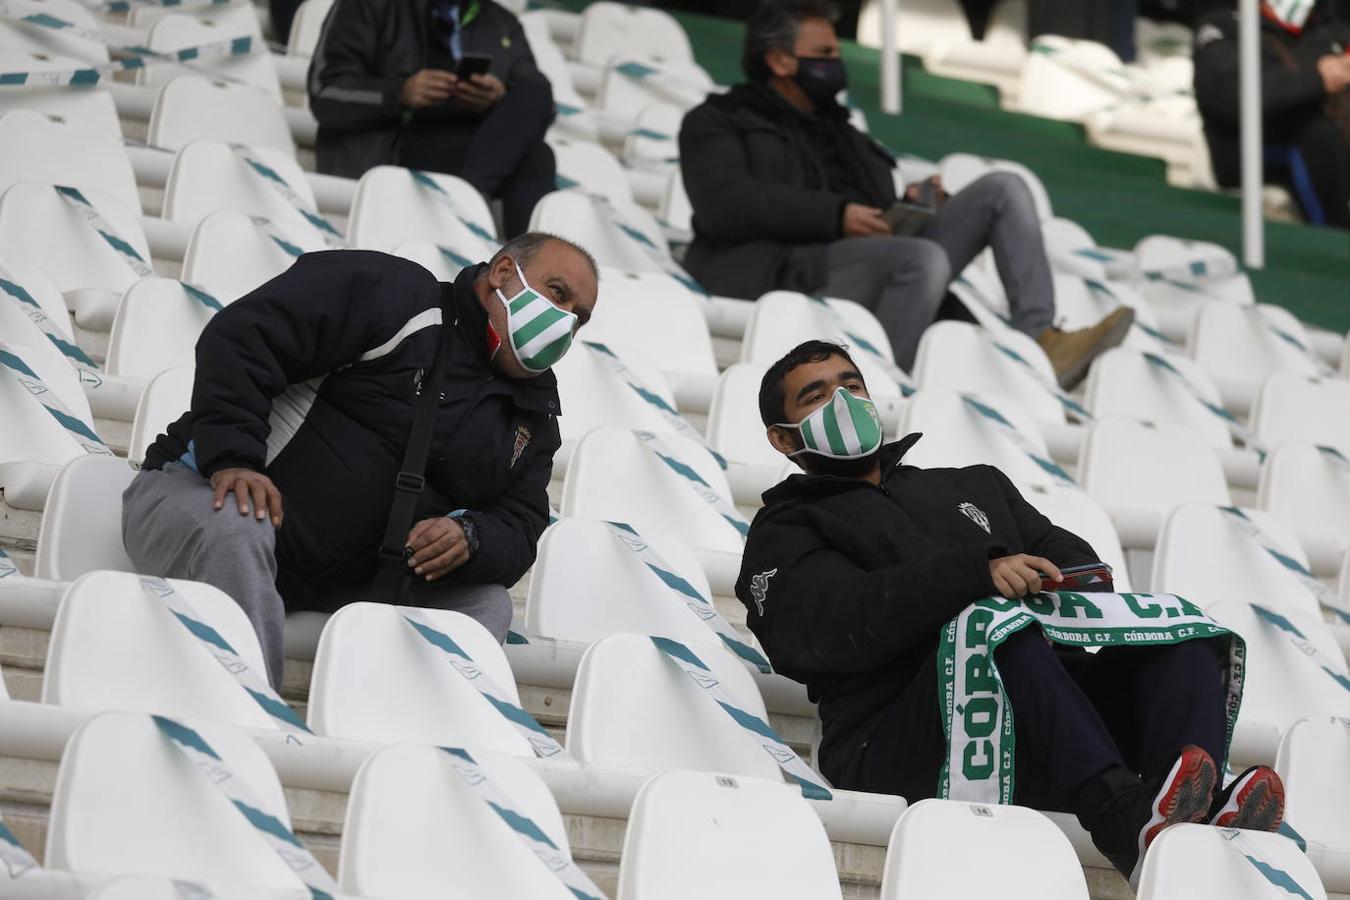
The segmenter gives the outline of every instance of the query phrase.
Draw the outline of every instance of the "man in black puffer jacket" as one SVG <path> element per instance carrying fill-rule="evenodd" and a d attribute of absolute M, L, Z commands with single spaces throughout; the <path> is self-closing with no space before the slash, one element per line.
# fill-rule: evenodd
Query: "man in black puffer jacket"
<path fill-rule="evenodd" d="M 124 494 L 123 537 L 138 573 L 210 582 L 241 604 L 258 634 L 273 686 L 280 687 L 284 612 L 297 609 L 329 610 L 356 599 L 388 601 L 372 588 L 420 387 L 444 340 L 446 364 L 416 521 L 406 540 L 414 575 L 411 603 L 464 611 L 504 641 L 513 610 L 507 590 L 534 562 L 536 541 L 548 522 L 547 490 L 558 439 L 559 399 L 551 366 L 590 316 L 598 292 L 594 263 L 584 249 L 548 235 L 528 234 L 506 244 L 489 263 L 468 267 L 453 284 L 442 284 L 415 262 L 366 250 L 305 254 L 289 270 L 218 312 L 200 336 L 191 408 L 149 447 L 143 469 Z"/>
<path fill-rule="evenodd" d="M 505 234 L 509 237 L 524 232 L 537 199 L 555 188 L 556 162 L 543 137 L 554 116 L 551 85 L 537 67 L 521 25 L 512 13 L 491 0 L 337 0 L 326 20 L 307 75 L 310 106 L 319 124 L 316 150 L 318 171 L 357 179 L 373 166 L 393 164 L 456 175 L 470 182 L 484 197 L 502 200 Z M 492 58 L 487 72 L 462 80 L 454 74 L 462 58 L 477 55 Z"/>
<path fill-rule="evenodd" d="M 940 630 L 973 602 L 989 596 L 1025 597 L 1061 580 L 1060 568 L 1099 561 L 1089 543 L 1047 520 L 996 468 L 921 469 L 901 464 L 918 433 L 886 446 L 857 366 L 841 346 L 812 340 L 792 350 L 766 373 L 760 390 L 760 411 L 772 445 L 807 470 L 768 490 L 749 531 L 736 592 L 747 611 L 747 622 L 778 672 L 805 684 L 818 707 L 824 733 L 816 761 L 835 787 L 902 795 L 911 803 L 935 795 L 947 750 L 939 702 L 938 653 Z M 1037 628 L 1026 628 L 999 644 L 995 658 L 1013 712 L 1018 752 L 1014 803 L 1075 812 L 1100 849 L 1128 876 L 1176 797 L 1201 794 L 1183 761 L 1224 758 L 1226 721 L 1218 655 L 1210 641 L 1198 640 L 1173 645 L 1107 647 L 1092 655 L 1077 647 L 1054 649 Z M 1271 823 L 1279 777 L 1266 768 L 1246 771 L 1234 784 L 1263 782 L 1263 803 L 1241 806 L 1242 827 L 1263 828 Z M 1212 800 L 1205 793 L 1196 813 L 1214 821 L 1234 794 L 1224 791 Z"/>

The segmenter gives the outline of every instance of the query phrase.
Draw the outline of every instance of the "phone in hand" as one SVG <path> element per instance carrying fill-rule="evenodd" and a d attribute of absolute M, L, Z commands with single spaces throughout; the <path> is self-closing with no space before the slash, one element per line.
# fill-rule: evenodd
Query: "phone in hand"
<path fill-rule="evenodd" d="M 476 75 L 486 74 L 491 67 L 492 57 L 486 54 L 475 54 L 467 53 L 462 55 L 458 61 L 454 74 L 461 80 L 467 80 Z"/>
<path fill-rule="evenodd" d="M 1112 567 L 1107 564 L 1099 562 L 1070 567 L 1062 568 L 1063 581 L 1050 583 L 1052 590 L 1080 590 L 1089 586 L 1105 585 L 1108 589 L 1113 586 Z"/>

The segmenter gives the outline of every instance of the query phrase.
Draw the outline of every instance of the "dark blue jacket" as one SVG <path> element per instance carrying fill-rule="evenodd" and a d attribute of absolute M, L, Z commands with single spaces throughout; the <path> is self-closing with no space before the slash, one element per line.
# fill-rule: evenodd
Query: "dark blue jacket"
<path fill-rule="evenodd" d="M 202 475 L 238 465 L 267 473 L 283 496 L 284 521 L 277 535 L 278 584 L 289 607 L 321 605 L 314 594 L 334 585 L 366 582 L 377 572 L 377 554 L 411 425 L 420 378 L 434 360 L 445 320 L 452 340 L 419 518 L 467 508 L 478 528 L 481 546 L 477 556 L 446 579 L 466 584 L 516 582 L 533 563 L 537 539 L 548 522 L 547 487 L 560 438 L 555 418 L 561 410 L 552 372 L 527 380 L 506 379 L 491 368 L 487 347 L 487 316 L 471 287 L 482 266 L 467 268 L 452 285 L 439 283 L 424 267 L 400 258 L 365 250 L 305 254 L 287 271 L 217 313 L 199 338 L 192 407 L 148 450 L 145 467 L 155 469 L 188 453 Z"/>

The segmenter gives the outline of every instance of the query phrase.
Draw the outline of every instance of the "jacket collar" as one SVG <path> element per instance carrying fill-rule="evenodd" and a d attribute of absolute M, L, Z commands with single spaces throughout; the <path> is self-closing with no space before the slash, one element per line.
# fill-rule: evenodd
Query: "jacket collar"
<path fill-rule="evenodd" d="M 796 127 L 792 120 L 796 116 L 807 115 L 793 106 L 775 90 L 765 83 L 745 82 L 735 86 L 724 95 L 709 97 L 710 101 L 732 108 L 750 109 L 781 125 Z M 832 100 L 828 105 L 820 106 L 816 113 L 826 118 L 847 120 L 847 110 Z"/>
<path fill-rule="evenodd" d="M 448 317 L 450 322 L 457 322 L 457 329 L 482 369 L 494 375 L 511 393 L 516 404 L 522 408 L 551 415 L 561 415 L 556 376 L 551 369 L 532 378 L 518 379 L 501 376 L 492 366 L 487 346 L 488 316 L 481 304 L 474 289 L 474 282 L 487 267 L 487 263 L 480 263 L 462 270 L 451 285 L 441 284 L 444 301 L 443 315 Z M 503 346 L 498 352 L 511 352 L 509 347 Z"/>
<path fill-rule="evenodd" d="M 795 474 L 762 494 L 765 508 L 788 502 L 805 502 L 859 487 L 872 487 L 865 479 L 816 474 Z M 878 453 L 883 483 L 899 467 L 906 452 L 922 437 L 922 433 L 917 432 L 909 434 L 897 441 L 883 445 Z"/>

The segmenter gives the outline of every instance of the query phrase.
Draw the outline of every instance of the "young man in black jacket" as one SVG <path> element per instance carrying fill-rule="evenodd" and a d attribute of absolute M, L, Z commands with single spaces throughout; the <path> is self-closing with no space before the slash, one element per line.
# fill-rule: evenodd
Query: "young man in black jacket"
<path fill-rule="evenodd" d="M 679 134 L 682 177 L 693 208 L 693 238 L 684 266 L 710 293 L 752 299 L 777 288 L 851 299 L 871 309 L 885 328 L 899 366 L 912 366 L 920 337 L 936 315 L 949 283 L 984 249 L 991 246 L 1010 307 L 1012 326 L 1036 339 L 1048 354 L 1063 387 L 1071 388 L 1083 378 L 1093 357 L 1124 339 L 1134 313 L 1122 307 L 1093 328 L 1068 333 L 1054 327 L 1054 289 L 1037 213 L 1025 183 L 1015 173 L 990 173 L 949 198 L 919 230 L 895 234 L 884 214 L 897 200 L 891 153 L 852 126 L 835 97 L 846 85 L 846 74 L 833 24 L 838 14 L 829 0 L 767 0 L 747 24 L 742 65 L 748 81 L 709 99 L 686 115 Z M 910 186 L 905 194 L 913 202 L 928 188 L 945 198 L 937 184 Z"/>
<path fill-rule="evenodd" d="M 502 200 L 505 235 L 524 233 L 537 200 L 555 188 L 556 164 L 543 135 L 555 116 L 550 85 L 537 67 L 522 27 L 513 14 L 492 0 L 337 0 L 326 19 L 308 74 L 310 106 L 319 124 L 316 152 L 319 172 L 357 178 L 373 166 L 393 164 L 456 175 L 470 182 L 486 197 Z M 461 79 L 454 72 L 466 56 L 490 56 L 488 72 Z"/>
<path fill-rule="evenodd" d="M 939 706 L 937 653 L 941 628 L 974 601 L 990 596 L 1025 597 L 1062 580 L 1060 568 L 1099 561 L 1087 542 L 1050 522 L 1024 499 L 1005 475 L 991 466 L 926 470 L 902 465 L 903 453 L 922 436 L 913 434 L 886 446 L 862 378 L 845 348 L 814 340 L 796 348 L 766 372 L 758 400 L 770 443 L 805 469 L 767 492 L 751 527 L 735 592 L 747 610 L 747 621 L 778 672 L 806 684 L 823 723 L 819 769 L 836 787 L 902 795 L 912 802 L 935 795 L 947 746 Z M 995 657 L 1014 715 L 1018 752 L 1015 803 L 1075 813 L 1103 852 L 1128 878 L 1149 839 L 1172 821 L 1204 819 L 1260 829 L 1279 823 L 1283 802 L 1278 777 L 1268 769 L 1249 770 L 1211 802 L 1215 760 L 1224 758 L 1226 723 L 1218 657 L 1211 642 L 1198 640 L 1168 646 L 1106 648 L 1092 655 L 1078 648 L 1056 649 L 1033 627 L 1002 642 Z"/>
<path fill-rule="evenodd" d="M 586 251 L 558 238 L 529 233 L 506 244 L 491 261 L 465 269 L 453 284 L 442 284 L 416 263 L 366 250 L 305 254 L 289 270 L 218 312 L 199 338 L 192 407 L 149 448 L 143 468 L 124 495 L 123 542 L 139 573 L 210 582 L 243 606 L 259 636 L 273 686 L 280 686 L 285 611 L 299 609 L 328 610 L 355 600 L 389 600 L 372 594 L 384 534 L 422 382 L 445 340 L 445 369 L 416 523 L 407 536 L 413 604 L 465 611 L 504 641 L 513 610 L 507 590 L 534 562 L 536 541 L 548 522 L 547 487 L 560 438 L 555 418 L 561 413 L 552 366 L 590 316 L 598 293 L 595 264 Z"/>
<path fill-rule="evenodd" d="M 1306 220 L 1313 223 L 1350 229 L 1350 54 L 1350 22 L 1336 17 L 1331 0 L 1279 0 L 1261 3 L 1261 98 L 1267 174 L 1290 186 Z M 1240 183 L 1240 115 L 1238 17 L 1231 3 L 1228 9 L 1211 11 L 1198 24 L 1194 44 L 1194 89 L 1217 183 L 1228 188 Z"/>

